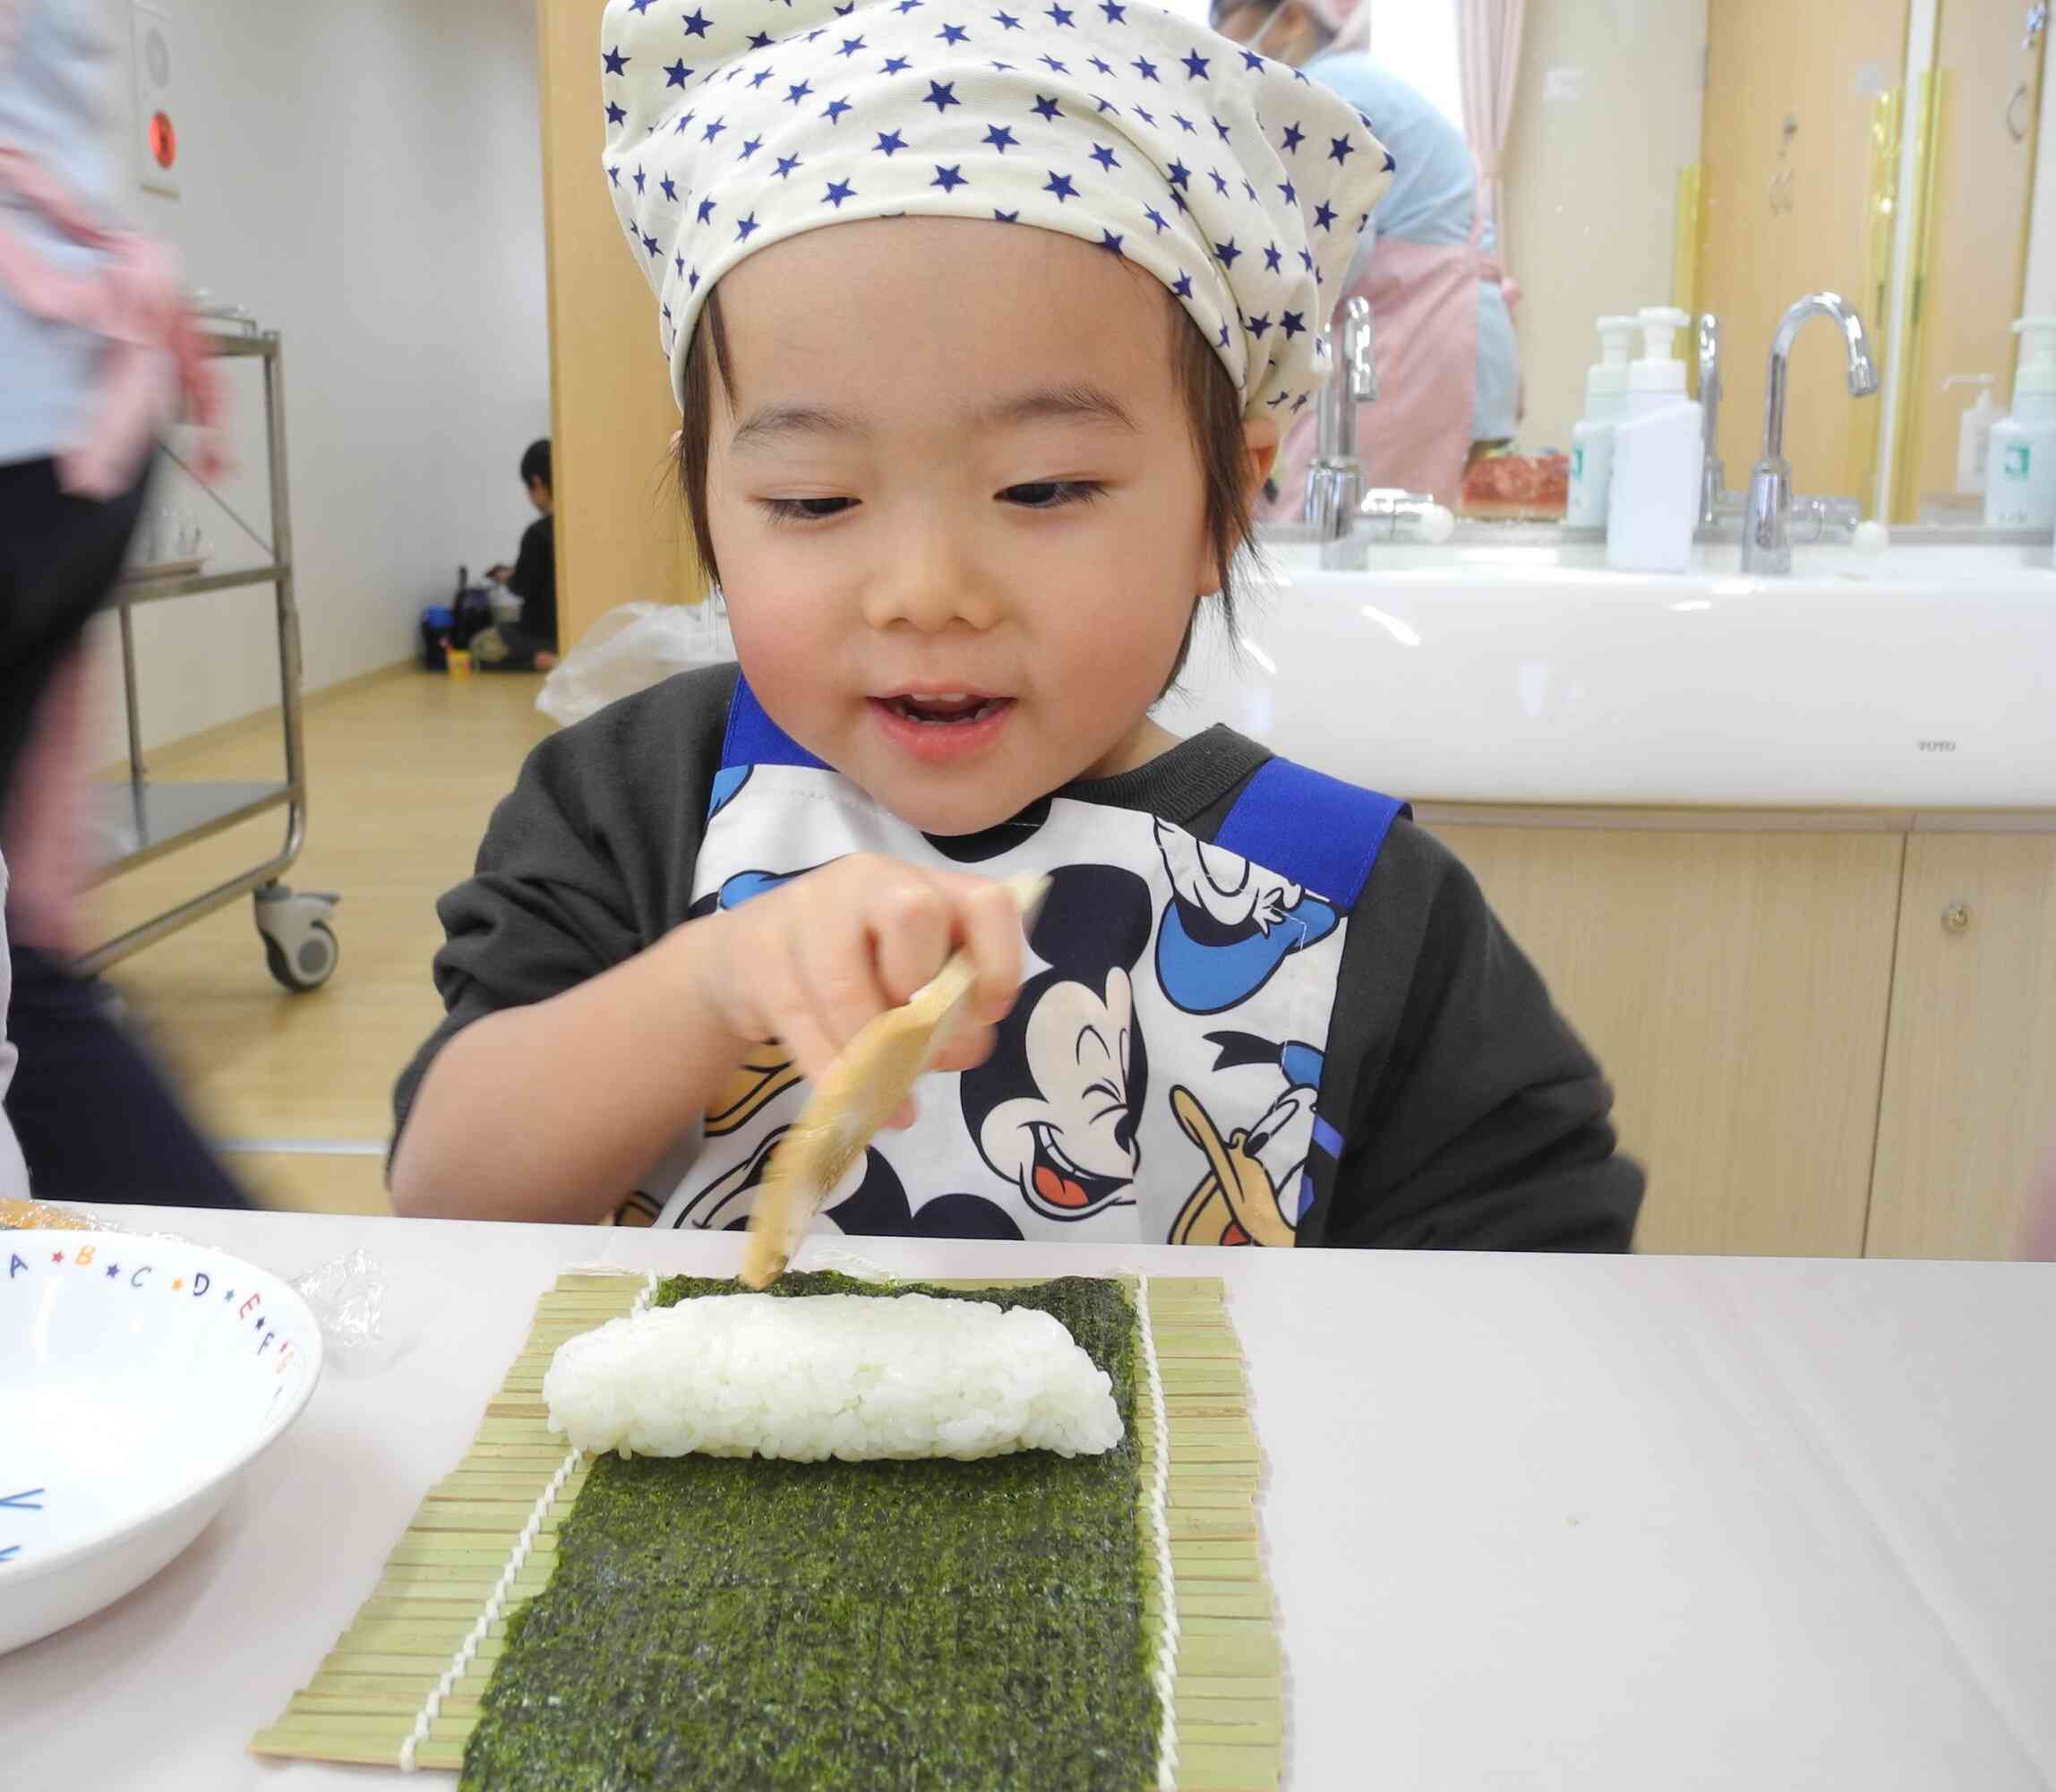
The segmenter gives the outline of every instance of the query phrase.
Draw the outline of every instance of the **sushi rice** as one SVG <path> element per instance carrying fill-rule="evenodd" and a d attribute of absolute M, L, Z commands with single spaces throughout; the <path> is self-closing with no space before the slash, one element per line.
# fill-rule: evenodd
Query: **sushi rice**
<path fill-rule="evenodd" d="M 1125 1435 L 1109 1383 L 1059 1320 L 1044 1312 L 910 1293 L 894 1298 L 837 1294 L 790 1299 L 750 1293 L 692 1299 L 612 1321 L 559 1347 L 543 1384 L 550 1426 L 584 1452 L 670 1456 L 696 1453 L 798 1461 L 951 1458 L 967 1461 L 1033 1448 L 1068 1457 L 1112 1450 Z"/>

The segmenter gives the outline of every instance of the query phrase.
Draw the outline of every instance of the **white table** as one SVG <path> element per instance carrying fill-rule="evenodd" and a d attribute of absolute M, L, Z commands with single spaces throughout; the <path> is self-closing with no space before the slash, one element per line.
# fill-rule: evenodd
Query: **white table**
<path fill-rule="evenodd" d="M 1260 1508 L 1288 1651 L 1289 1782 L 1298 1792 L 1359 1788 L 1975 1788 L 1983 1792 L 2056 1786 L 2056 1444 L 2050 1391 L 2056 1350 L 2056 1266 L 1098 1249 L 862 1240 L 864 1256 L 900 1273 L 944 1275 L 1134 1268 L 1225 1276 L 1270 1475 Z M 0 1660 L 0 1785 L 27 1792 L 368 1788 L 398 1783 L 379 1771 L 258 1762 L 243 1746 L 308 1677 L 363 1599 L 424 1489 L 458 1459 L 554 1273 L 578 1260 L 732 1273 L 733 1239 L 564 1228 L 134 1210 L 138 1228 L 176 1230 L 292 1274 L 361 1245 L 387 1267 L 395 1358 L 373 1373 L 331 1368 L 306 1412 L 193 1548 L 153 1582 L 96 1618 Z"/>

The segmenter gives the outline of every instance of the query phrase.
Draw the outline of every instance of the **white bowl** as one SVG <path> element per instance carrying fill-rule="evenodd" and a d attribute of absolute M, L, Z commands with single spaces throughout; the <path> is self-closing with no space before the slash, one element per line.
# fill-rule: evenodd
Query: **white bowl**
<path fill-rule="evenodd" d="M 0 1231 L 0 1652 L 35 1640 L 99 1609 L 149 1578 L 189 1544 L 227 1499 L 236 1475 L 292 1423 L 319 1377 L 323 1349 L 318 1325 L 302 1298 L 272 1273 L 205 1247 L 114 1232 Z"/>

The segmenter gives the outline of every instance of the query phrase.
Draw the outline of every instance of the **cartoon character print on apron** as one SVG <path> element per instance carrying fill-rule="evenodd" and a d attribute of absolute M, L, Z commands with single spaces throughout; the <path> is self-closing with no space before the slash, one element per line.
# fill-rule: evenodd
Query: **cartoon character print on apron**
<path fill-rule="evenodd" d="M 782 734 L 739 682 L 695 878 L 694 916 L 739 905 L 839 856 L 870 852 L 934 868 L 1047 874 L 1051 886 L 1029 937 L 1023 987 L 984 1065 L 923 1081 L 913 1128 L 881 1135 L 829 1197 L 820 1224 L 846 1234 L 1289 1246 L 1315 1196 L 1315 1166 L 1340 1154 L 1342 1140 L 1324 1110 L 1324 1050 L 1349 915 L 1399 804 L 1275 759 L 1254 775 L 1211 845 L 1147 813 L 1058 797 L 976 836 L 928 836 L 898 820 Z M 772 1153 L 810 1092 L 775 1042 L 752 1053 L 658 1177 L 662 1224 L 730 1230 L 743 1225 Z"/>

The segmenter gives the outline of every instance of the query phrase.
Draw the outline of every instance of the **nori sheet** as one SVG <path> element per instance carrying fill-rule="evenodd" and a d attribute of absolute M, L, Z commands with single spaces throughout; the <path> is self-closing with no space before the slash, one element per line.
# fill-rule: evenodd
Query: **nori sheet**
<path fill-rule="evenodd" d="M 465 1757 L 459 1792 L 621 1792 L 626 1788 L 807 1788 L 809 1792 L 1004 1788 L 1010 1792 L 1138 1792 L 1152 1782 L 1160 1706 L 1149 1674 L 1135 1432 L 1135 1314 L 1120 1283 L 1081 1277 L 992 1291 L 871 1286 L 836 1274 L 785 1275 L 775 1294 L 922 1292 L 1050 1311 L 1110 1378 L 1127 1437 L 1105 1456 L 1068 1460 L 1034 1451 L 981 1461 L 792 1463 L 755 1459 L 599 1457 L 563 1529 L 549 1587 L 517 1614 Z M 678 1276 L 661 1284 L 655 1303 L 740 1291 L 733 1282 Z"/>

